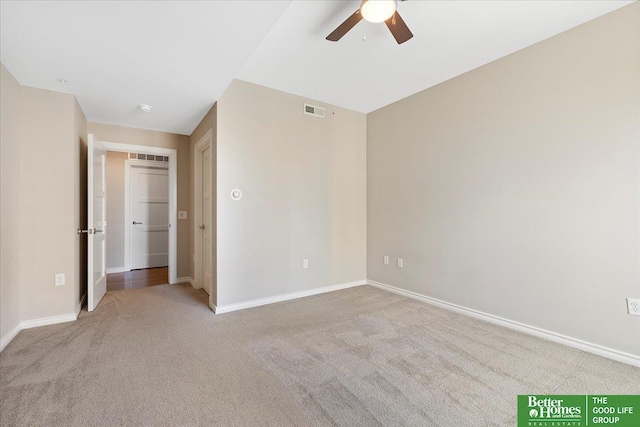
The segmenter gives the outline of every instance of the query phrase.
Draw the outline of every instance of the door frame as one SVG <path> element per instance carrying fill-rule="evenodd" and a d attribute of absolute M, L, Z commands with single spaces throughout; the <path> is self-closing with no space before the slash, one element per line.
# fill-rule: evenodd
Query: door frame
<path fill-rule="evenodd" d="M 177 217 L 177 149 L 163 148 L 115 142 L 101 141 L 106 151 L 147 154 L 169 156 L 169 257 L 169 284 L 177 283 L 177 230 L 178 226 Z M 130 261 L 128 255 L 128 245 L 125 245 L 125 269 L 130 270 Z M 127 239 L 127 233 L 129 228 L 127 223 L 125 226 L 125 242 Z"/>
<path fill-rule="evenodd" d="M 125 162 L 125 175 L 124 184 L 125 188 L 124 195 L 124 224 L 125 228 L 124 235 L 124 271 L 131 271 L 131 219 L 130 208 L 131 204 L 130 200 L 131 194 L 131 173 L 133 167 L 138 167 L 169 170 L 168 164 L 163 163 L 157 164 L 153 164 L 149 161 L 133 159 L 127 159 Z M 171 231 L 171 226 L 168 230 Z"/>
<path fill-rule="evenodd" d="M 201 251 L 203 239 L 199 227 L 203 222 L 202 217 L 203 207 L 201 202 L 203 189 L 202 186 L 202 178 L 203 172 L 202 167 L 203 153 L 208 147 L 210 150 L 210 159 L 213 160 L 213 130 L 209 129 L 201 139 L 194 145 L 194 219 L 193 223 L 194 237 L 194 279 L 193 284 L 194 288 L 199 289 L 203 288 L 203 279 L 202 264 L 201 260 L 203 255 Z M 210 253 L 212 258 L 209 263 L 210 271 L 210 276 L 213 280 L 213 249 Z M 213 242 L 211 232 L 214 225 L 212 219 L 214 218 L 209 218 L 210 227 L 208 231 L 210 238 L 209 240 Z M 213 201 L 214 191 L 212 184 L 210 187 L 211 194 L 210 200 Z M 211 301 L 212 297 L 211 283 L 210 282 L 208 293 Z M 212 175 L 214 171 L 213 164 L 210 164 Z M 209 211 L 214 212 L 211 208 Z"/>

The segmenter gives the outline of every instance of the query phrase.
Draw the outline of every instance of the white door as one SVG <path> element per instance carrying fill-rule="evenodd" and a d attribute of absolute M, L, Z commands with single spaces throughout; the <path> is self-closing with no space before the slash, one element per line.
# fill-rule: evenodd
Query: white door
<path fill-rule="evenodd" d="M 98 139 L 94 135 L 88 134 L 88 166 L 87 170 L 88 184 L 87 188 L 88 216 L 88 311 L 93 311 L 96 307 L 106 292 L 106 182 L 106 151 Z"/>
<path fill-rule="evenodd" d="M 132 165 L 130 177 L 130 218 L 131 222 L 130 247 L 131 269 L 139 269 L 161 267 L 166 267 L 169 263 L 169 177 L 167 169 Z"/>
<path fill-rule="evenodd" d="M 206 148 L 202 153 L 202 204 L 201 202 L 203 223 L 201 228 L 203 236 L 201 240 L 203 246 L 201 252 L 203 258 L 201 263 L 202 267 L 203 289 L 210 295 L 211 277 L 211 251 L 212 247 L 211 236 L 211 216 L 212 211 L 211 194 L 211 161 L 210 148 Z"/>

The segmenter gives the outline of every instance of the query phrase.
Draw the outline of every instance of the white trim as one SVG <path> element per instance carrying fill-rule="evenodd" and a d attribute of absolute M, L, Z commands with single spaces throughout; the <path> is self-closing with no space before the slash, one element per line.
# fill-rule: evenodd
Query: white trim
<path fill-rule="evenodd" d="M 0 352 L 4 350 L 6 347 L 15 337 L 20 332 L 22 328 L 21 323 L 18 323 L 5 337 L 0 340 Z"/>
<path fill-rule="evenodd" d="M 124 174 L 125 172 L 124 183 L 124 201 L 125 199 L 124 209 L 124 271 L 131 271 L 130 252 L 130 225 L 129 227 L 130 211 L 129 193 L 130 191 L 130 180 L 131 168 L 126 166 L 127 165 L 125 160 Z"/>
<path fill-rule="evenodd" d="M 194 284 L 193 280 L 191 277 L 185 276 L 187 277 L 180 277 L 176 280 L 175 284 L 188 283 L 195 287 Z"/>
<path fill-rule="evenodd" d="M 368 284 L 365 279 L 361 280 L 334 285 L 302 291 L 285 294 L 238 303 L 222 306 L 216 306 L 210 302 L 209 306 L 216 314 L 220 314 L 259 306 L 296 299 L 345 289 Z"/>
<path fill-rule="evenodd" d="M 145 160 L 131 159 L 125 159 L 125 162 L 132 166 L 143 167 L 147 168 L 160 169 L 169 169 L 169 162 L 158 162 Z"/>
<path fill-rule="evenodd" d="M 367 280 L 367 284 L 400 295 L 427 303 L 462 314 L 531 335 L 601 356 L 624 363 L 640 367 L 640 357 L 632 354 L 616 350 L 568 336 L 508 319 L 430 297 L 424 295 L 371 280 Z"/>
<path fill-rule="evenodd" d="M 208 147 L 210 150 L 210 159 L 213 160 L 213 129 L 209 129 L 194 146 L 194 163 L 193 167 L 194 175 L 194 199 L 193 226 L 195 242 L 194 243 L 194 255 L 193 259 L 194 267 L 194 276 L 192 284 L 196 289 L 203 288 L 202 279 L 201 257 L 202 239 L 202 234 L 198 226 L 203 223 L 202 214 L 203 210 L 201 205 L 202 195 L 202 154 Z M 212 217 L 209 221 L 210 226 L 210 230 L 206 230 L 209 234 L 214 226 Z M 213 270 L 213 259 L 209 261 L 210 269 Z M 210 199 L 213 204 L 214 196 L 212 193 Z M 211 289 L 209 290 L 210 301 L 212 300 Z M 210 189 L 213 194 L 214 188 L 212 184 Z M 210 271 L 209 277 L 213 278 L 212 271 Z M 214 174 L 213 166 L 211 163 L 211 170 Z M 210 234 L 209 240 L 213 241 Z M 211 256 L 214 251 L 210 251 Z"/>
<path fill-rule="evenodd" d="M 87 294 L 85 293 L 80 302 L 76 307 L 75 312 L 70 314 L 54 316 L 43 318 L 24 321 L 21 322 L 12 329 L 0 342 L 0 352 L 10 343 L 21 330 L 67 322 L 74 321 L 78 318 L 82 308 L 86 302 Z"/>
<path fill-rule="evenodd" d="M 124 152 L 129 153 L 133 152 L 141 154 L 149 154 L 169 156 L 168 152 L 174 152 L 177 150 L 150 146 L 130 144 L 104 141 L 101 141 L 104 147 L 109 151 Z"/>
<path fill-rule="evenodd" d="M 178 227 L 177 214 L 177 150 L 173 149 L 154 147 L 105 141 L 101 141 L 104 148 L 108 151 L 124 152 L 128 153 L 132 152 L 144 154 L 148 154 L 168 156 L 169 160 L 168 169 L 169 167 L 169 217 L 170 226 L 169 235 L 169 283 L 175 283 L 177 279 L 177 231 Z M 125 265 L 125 269 L 130 268 L 130 263 L 127 265 L 128 255 L 125 251 Z M 155 165 L 148 161 L 150 167 L 158 167 L 163 165 L 161 164 Z M 128 230 L 128 222 L 125 225 L 125 240 Z M 125 179 L 127 169 L 125 167 Z M 125 250 L 129 250 L 125 244 Z"/>
<path fill-rule="evenodd" d="M 73 313 L 67 314 L 48 317 L 23 321 L 21 323 L 22 329 L 28 329 L 36 327 L 51 325 L 62 323 L 69 322 L 77 320 L 77 316 L 75 312 Z"/>
<path fill-rule="evenodd" d="M 123 266 L 119 266 L 121 267 L 115 267 L 107 268 L 106 271 L 107 274 L 120 273 L 130 271 L 130 270 Z"/>

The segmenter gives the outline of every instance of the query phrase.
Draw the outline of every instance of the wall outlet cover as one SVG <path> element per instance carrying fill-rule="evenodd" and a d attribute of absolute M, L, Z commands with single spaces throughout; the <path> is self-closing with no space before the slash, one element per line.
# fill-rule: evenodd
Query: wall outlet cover
<path fill-rule="evenodd" d="M 640 316 L 640 299 L 627 298 L 627 302 L 628 314 Z"/>
<path fill-rule="evenodd" d="M 389 265 L 389 257 L 385 255 L 383 258 L 383 262 L 385 265 Z"/>
<path fill-rule="evenodd" d="M 55 274 L 55 285 L 58 286 L 65 285 L 65 274 L 63 273 L 57 273 L 59 274 Z"/>
<path fill-rule="evenodd" d="M 399 268 L 403 268 L 403 260 L 402 258 L 398 258 L 397 261 L 397 267 Z"/>

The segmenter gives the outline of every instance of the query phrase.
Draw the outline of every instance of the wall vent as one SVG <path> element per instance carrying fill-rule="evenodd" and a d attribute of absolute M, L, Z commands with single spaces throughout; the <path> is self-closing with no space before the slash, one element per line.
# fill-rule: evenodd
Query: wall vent
<path fill-rule="evenodd" d="M 154 155 L 145 154 L 133 153 L 129 153 L 129 159 L 145 160 L 149 161 L 164 162 L 168 162 L 170 157 L 166 156 Z"/>
<path fill-rule="evenodd" d="M 308 104 L 304 103 L 304 114 L 322 118 L 326 117 L 325 116 L 325 109 L 321 107 L 315 106 Z"/>

